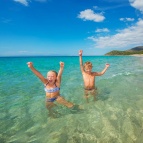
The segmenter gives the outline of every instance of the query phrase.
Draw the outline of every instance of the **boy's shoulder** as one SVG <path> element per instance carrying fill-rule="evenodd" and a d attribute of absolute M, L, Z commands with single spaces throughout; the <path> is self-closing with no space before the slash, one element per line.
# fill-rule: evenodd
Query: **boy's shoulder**
<path fill-rule="evenodd" d="M 92 71 L 92 75 L 96 76 L 98 73 L 99 72 L 94 71 L 93 73 Z"/>
<path fill-rule="evenodd" d="M 91 72 L 89 73 L 85 71 L 83 72 L 82 73 L 82 74 L 87 75 L 93 75 L 93 76 L 98 73 L 96 72 Z"/>

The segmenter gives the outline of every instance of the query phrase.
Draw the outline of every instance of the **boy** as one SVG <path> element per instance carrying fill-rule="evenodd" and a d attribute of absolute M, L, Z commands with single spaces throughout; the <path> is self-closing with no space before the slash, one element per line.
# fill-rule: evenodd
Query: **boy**
<path fill-rule="evenodd" d="M 81 49 L 79 52 L 79 56 L 80 68 L 83 76 L 84 84 L 84 91 L 85 97 L 88 103 L 89 94 L 90 95 L 92 95 L 94 99 L 95 102 L 96 92 L 95 81 L 95 77 L 97 76 L 100 76 L 104 74 L 110 65 L 108 64 L 106 64 L 104 69 L 100 72 L 92 72 L 92 63 L 90 62 L 85 62 L 83 66 L 82 58 L 82 54 L 83 52 Z"/>

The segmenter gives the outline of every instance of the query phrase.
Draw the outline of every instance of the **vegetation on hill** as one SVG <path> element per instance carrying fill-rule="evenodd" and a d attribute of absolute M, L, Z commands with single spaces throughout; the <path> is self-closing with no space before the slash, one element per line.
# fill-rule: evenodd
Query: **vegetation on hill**
<path fill-rule="evenodd" d="M 105 54 L 106 55 L 128 55 L 139 54 L 143 54 L 143 46 L 137 46 L 139 47 L 135 47 L 131 49 L 123 51 L 114 50 Z"/>

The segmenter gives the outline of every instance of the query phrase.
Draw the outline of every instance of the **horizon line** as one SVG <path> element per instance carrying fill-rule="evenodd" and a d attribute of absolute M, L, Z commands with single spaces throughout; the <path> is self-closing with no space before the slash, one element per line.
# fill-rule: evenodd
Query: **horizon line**
<path fill-rule="evenodd" d="M 60 57 L 64 56 L 69 57 L 75 56 L 73 57 L 78 57 L 80 55 L 11 55 L 7 56 L 0 56 L 1 57 L 49 57 L 60 56 L 58 57 L 62 56 Z M 82 55 L 85 56 L 107 56 L 105 55 Z"/>

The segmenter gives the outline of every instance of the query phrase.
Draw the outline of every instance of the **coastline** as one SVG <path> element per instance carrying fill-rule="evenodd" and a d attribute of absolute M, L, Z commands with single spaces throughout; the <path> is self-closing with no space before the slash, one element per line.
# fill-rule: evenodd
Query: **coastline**
<path fill-rule="evenodd" d="M 143 54 L 133 54 L 131 55 L 130 56 L 142 57 L 143 57 Z"/>

